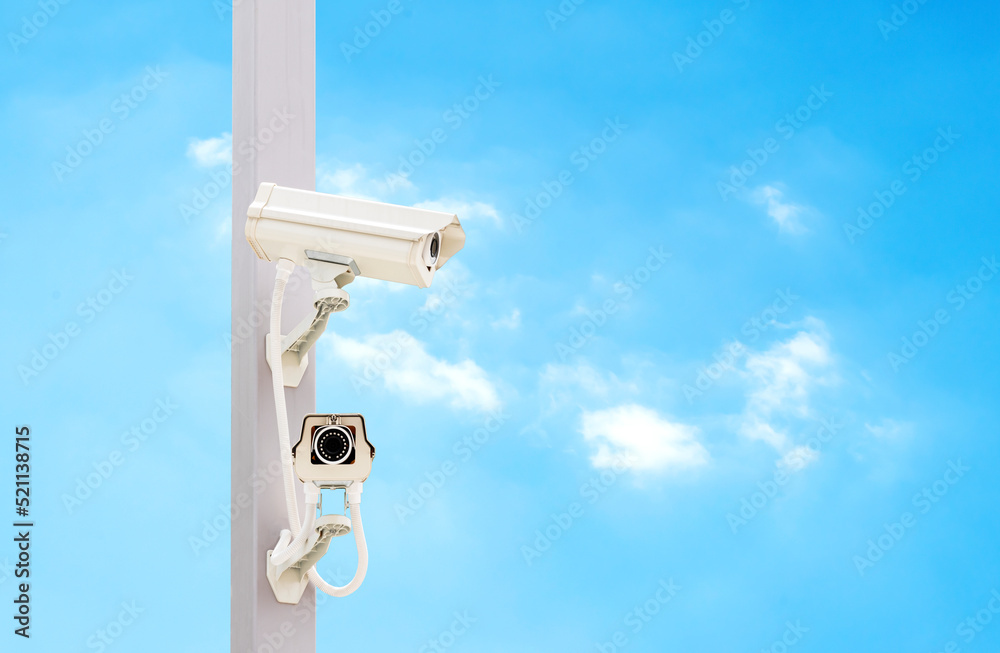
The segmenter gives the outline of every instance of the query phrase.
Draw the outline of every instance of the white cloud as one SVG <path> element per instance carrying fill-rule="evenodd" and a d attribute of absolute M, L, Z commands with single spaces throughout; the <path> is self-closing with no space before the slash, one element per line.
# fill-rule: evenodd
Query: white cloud
<path fill-rule="evenodd" d="M 595 450 L 590 460 L 595 468 L 608 468 L 625 464 L 634 470 L 649 471 L 662 471 L 695 467 L 706 464 L 709 459 L 708 452 L 697 439 L 698 429 L 692 426 L 670 421 L 648 408 L 633 404 L 629 404 L 609 409 L 583 412 L 581 432 Z"/>
<path fill-rule="evenodd" d="M 228 211 L 227 211 L 223 218 L 216 223 L 215 234 L 215 244 L 230 244 L 232 239 L 232 221 L 231 216 Z"/>
<path fill-rule="evenodd" d="M 790 450 L 778 461 L 777 466 L 781 469 L 788 472 L 795 472 L 800 471 L 817 460 L 819 457 L 819 452 L 807 446 L 801 445 L 795 447 Z"/>
<path fill-rule="evenodd" d="M 542 440 L 548 439 L 548 424 L 558 424 L 560 429 L 567 421 L 573 419 L 572 414 L 577 414 L 582 405 L 591 405 L 596 398 L 605 404 L 623 400 L 636 394 L 638 390 L 635 384 L 622 382 L 615 374 L 596 369 L 583 360 L 575 365 L 548 363 L 539 374 L 538 390 L 535 395 L 539 402 L 540 412 L 533 423 L 523 429 L 521 433 L 530 433 Z"/>
<path fill-rule="evenodd" d="M 495 206 L 484 202 L 459 200 L 452 198 L 442 198 L 437 200 L 420 202 L 415 207 L 450 213 L 458 215 L 461 221 L 489 221 L 498 226 L 502 226 L 502 220 Z"/>
<path fill-rule="evenodd" d="M 389 178 L 379 179 L 371 175 L 366 167 L 358 162 L 349 166 L 336 168 L 331 170 L 321 166 L 318 172 L 317 189 L 323 192 L 363 199 L 386 202 L 388 197 L 399 190 L 415 190 L 415 186 L 407 178 L 394 175 Z"/>
<path fill-rule="evenodd" d="M 332 334 L 329 340 L 334 355 L 349 366 L 354 375 L 352 381 L 358 387 L 380 382 L 388 390 L 416 403 L 446 402 L 454 408 L 490 412 L 499 409 L 502 403 L 497 389 L 484 370 L 469 358 L 454 364 L 434 357 L 427 352 L 424 344 L 405 331 L 398 330 L 387 334 L 368 335 L 363 341 Z"/>
<path fill-rule="evenodd" d="M 748 404 L 754 413 L 767 416 L 777 412 L 786 412 L 801 416 L 808 415 L 808 400 L 810 390 L 823 376 L 832 363 L 832 355 L 824 332 L 818 329 L 813 331 L 800 331 L 788 340 L 778 343 L 765 352 L 748 354 L 745 366 L 755 387 L 750 393 Z"/>
<path fill-rule="evenodd" d="M 400 192 L 413 193 L 419 190 L 408 178 L 397 173 L 391 173 L 380 178 L 373 175 L 367 167 L 360 163 L 345 166 L 341 165 L 331 169 L 321 165 L 317 173 L 317 189 L 324 192 L 362 199 L 385 202 L 389 201 Z M 419 208 L 456 214 L 464 222 L 488 222 L 501 227 L 503 222 L 495 205 L 479 201 L 463 199 L 448 196 L 435 200 L 425 200 L 412 205 Z"/>
<path fill-rule="evenodd" d="M 186 156 L 201 167 L 211 167 L 230 164 L 232 160 L 232 133 L 224 133 L 220 136 L 206 139 L 192 139 L 189 143 Z"/>
<path fill-rule="evenodd" d="M 521 324 L 521 315 L 520 310 L 515 308 L 509 315 L 499 318 L 491 323 L 495 329 L 504 329 L 515 330 L 519 328 Z"/>
<path fill-rule="evenodd" d="M 788 440 L 788 436 L 782 431 L 777 431 L 768 421 L 763 421 L 759 415 L 750 413 L 744 415 L 742 424 L 740 428 L 740 433 L 749 439 L 762 441 L 779 450 L 783 449 L 787 446 Z"/>
<path fill-rule="evenodd" d="M 637 385 L 624 383 L 612 372 L 603 373 L 585 362 L 574 365 L 549 364 L 541 371 L 540 378 L 542 391 L 550 394 L 550 403 L 563 405 L 579 397 L 578 390 L 590 397 L 599 397 L 603 398 L 613 395 L 637 393 Z M 559 395 L 564 399 L 558 402 L 553 395 Z"/>
<path fill-rule="evenodd" d="M 410 287 L 404 284 L 365 277 L 357 277 L 353 283 L 355 288 L 364 288 L 366 293 L 370 297 L 378 290 L 389 293 L 401 293 L 406 291 Z"/>
<path fill-rule="evenodd" d="M 376 199 L 369 194 L 374 184 L 372 180 L 367 177 L 365 168 L 359 163 L 349 167 L 341 168 L 330 171 L 321 170 L 318 176 L 317 188 L 321 191 L 339 195 L 351 196 L 363 199 Z"/>
<path fill-rule="evenodd" d="M 813 416 L 809 397 L 816 386 L 828 385 L 834 382 L 833 360 L 824 326 L 819 320 L 811 319 L 806 321 L 810 329 L 800 331 L 787 340 L 780 342 L 763 352 L 751 353 L 746 357 L 744 375 L 750 385 L 740 431 L 745 437 L 766 442 L 780 451 L 789 447 L 789 436 L 779 425 L 789 420 L 809 418 Z"/>
<path fill-rule="evenodd" d="M 912 429 L 912 424 L 889 419 L 883 419 L 880 423 L 876 424 L 865 423 L 865 428 L 875 437 L 881 439 L 895 439 L 909 434 Z"/>
<path fill-rule="evenodd" d="M 776 223 L 780 231 L 795 234 L 805 233 L 807 229 L 802 225 L 800 219 L 805 210 L 805 207 L 783 201 L 784 192 L 773 186 L 768 185 L 756 189 L 751 195 L 751 200 L 755 203 L 766 206 L 767 213 Z"/>
<path fill-rule="evenodd" d="M 471 275 L 460 259 L 450 260 L 446 266 L 437 272 L 430 289 L 424 290 L 425 299 L 422 305 L 410 314 L 409 325 L 422 334 L 431 323 L 440 326 L 447 325 L 453 329 L 466 331 L 471 328 L 478 328 L 478 322 L 483 316 L 474 309 L 465 306 L 466 302 L 475 297 L 477 285 L 472 279 Z M 391 284 L 404 289 L 403 284 Z"/>

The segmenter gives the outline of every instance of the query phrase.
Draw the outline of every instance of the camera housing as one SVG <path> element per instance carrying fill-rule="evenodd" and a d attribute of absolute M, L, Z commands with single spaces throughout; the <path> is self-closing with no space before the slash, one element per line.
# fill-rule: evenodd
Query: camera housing
<path fill-rule="evenodd" d="M 375 451 L 374 447 L 367 439 L 364 418 L 359 414 L 309 414 L 304 417 L 300 440 L 293 447 L 294 468 L 301 481 L 314 483 L 321 488 L 346 487 L 352 483 L 365 481 L 370 474 Z"/>
<path fill-rule="evenodd" d="M 303 267 L 311 260 L 325 260 L 324 254 L 353 261 L 355 275 L 426 288 L 430 286 L 435 272 L 465 245 L 465 233 L 455 214 L 395 205 L 279 186 L 272 183 L 262 183 L 249 209 L 245 230 L 246 237 L 259 258 L 269 261 L 285 258 Z"/>

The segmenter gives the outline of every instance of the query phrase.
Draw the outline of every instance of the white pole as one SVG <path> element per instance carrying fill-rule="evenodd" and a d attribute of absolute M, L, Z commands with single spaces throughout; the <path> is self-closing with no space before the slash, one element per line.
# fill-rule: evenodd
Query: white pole
<path fill-rule="evenodd" d="M 233 0 L 233 90 L 232 413 L 232 499 L 235 515 L 231 533 L 231 650 L 235 653 L 261 653 L 272 650 L 306 653 L 315 651 L 315 590 L 310 586 L 298 606 L 278 604 L 266 579 L 265 553 L 277 542 L 279 531 L 288 526 L 283 496 L 270 373 L 264 352 L 275 266 L 257 259 L 244 236 L 245 213 L 261 181 L 310 190 L 315 189 L 315 0 Z M 291 429 L 295 433 L 305 414 L 315 410 L 315 367 L 312 363 L 298 388 L 286 390 Z M 310 284 L 301 271 L 290 282 L 284 300 L 285 334 L 299 318 L 312 310 Z"/>

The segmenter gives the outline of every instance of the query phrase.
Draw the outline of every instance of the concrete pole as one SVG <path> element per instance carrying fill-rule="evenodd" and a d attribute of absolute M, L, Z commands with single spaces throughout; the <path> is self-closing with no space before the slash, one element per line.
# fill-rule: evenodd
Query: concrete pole
<path fill-rule="evenodd" d="M 315 592 L 311 585 L 297 607 L 276 603 L 265 575 L 265 553 L 276 543 L 280 529 L 288 527 L 282 487 L 271 378 L 264 354 L 264 336 L 267 331 L 275 264 L 259 261 L 243 236 L 247 209 L 261 181 L 310 190 L 315 189 L 315 0 L 235 0 L 233 10 L 233 74 L 232 427 L 232 502 L 240 511 L 231 528 L 231 650 L 235 653 L 261 653 L 278 650 L 302 653 L 315 652 Z M 288 286 L 283 307 L 283 334 L 312 309 L 309 279 L 299 270 Z M 315 410 L 315 359 L 298 388 L 286 391 L 293 442 L 305 414 Z"/>

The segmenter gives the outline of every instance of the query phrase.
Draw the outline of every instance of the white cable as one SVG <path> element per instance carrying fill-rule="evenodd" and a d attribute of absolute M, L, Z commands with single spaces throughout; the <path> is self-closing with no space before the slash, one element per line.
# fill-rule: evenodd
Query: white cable
<path fill-rule="evenodd" d="M 280 566 L 291 560 L 303 557 L 306 553 L 307 542 L 315 527 L 316 513 L 321 490 L 312 483 L 305 483 L 306 511 L 304 522 L 291 540 L 292 534 L 289 530 L 282 531 L 279 537 L 279 543 L 272 552 L 270 561 L 273 565 Z M 285 539 L 286 534 L 290 541 L 283 549 L 280 542 Z"/>
<path fill-rule="evenodd" d="M 278 430 L 279 448 L 287 512 L 293 535 L 298 536 L 300 529 L 298 506 L 295 493 L 295 477 L 293 467 L 284 385 L 282 359 L 281 310 L 285 287 L 295 266 L 294 262 L 283 258 L 278 260 L 270 317 L 270 345 L 272 380 Z"/>
<path fill-rule="evenodd" d="M 363 483 L 356 481 L 347 490 L 347 496 L 350 508 L 350 514 L 352 529 L 356 542 L 358 557 L 358 566 L 354 577 L 347 585 L 340 587 L 330 585 L 324 580 L 315 566 L 309 570 L 308 575 L 312 583 L 320 590 L 329 595 L 336 597 L 343 597 L 352 593 L 360 587 L 366 575 L 368 563 L 368 552 L 363 529 L 360 506 Z"/>
<path fill-rule="evenodd" d="M 282 258 L 278 262 L 270 316 L 270 358 L 272 362 L 272 381 L 278 430 L 280 454 L 287 511 L 293 540 L 283 549 L 272 551 L 271 563 L 275 565 L 283 564 L 294 557 L 303 555 L 307 539 L 314 527 L 316 512 L 320 491 L 313 483 L 306 484 L 306 520 L 301 525 L 295 493 L 295 482 L 285 395 L 282 362 L 281 309 L 285 287 L 295 266 L 293 261 Z M 362 482 L 355 482 L 346 490 L 350 509 L 352 530 L 356 541 L 358 556 L 358 566 L 354 578 L 344 587 L 333 586 L 325 581 L 314 565 L 308 572 L 309 578 L 318 589 L 332 596 L 341 597 L 351 594 L 362 584 L 367 571 L 368 555 L 361 517 L 360 503 L 363 486 Z"/>

